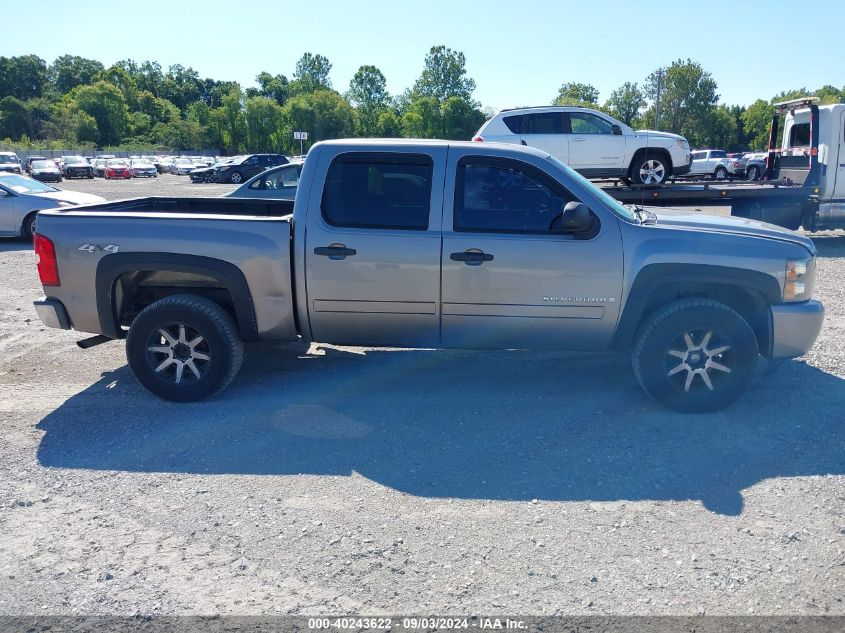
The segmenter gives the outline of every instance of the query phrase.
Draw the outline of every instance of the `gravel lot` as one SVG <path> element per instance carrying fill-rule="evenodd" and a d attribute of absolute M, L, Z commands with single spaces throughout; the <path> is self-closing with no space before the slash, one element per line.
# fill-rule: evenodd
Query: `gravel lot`
<path fill-rule="evenodd" d="M 42 294 L 29 245 L 0 239 L 0 614 L 431 614 L 508 613 L 531 614 L 845 614 L 845 251 L 845 236 L 830 234 L 816 238 L 820 253 L 816 294 L 827 306 L 827 320 L 819 341 L 807 358 L 763 367 L 754 388 L 740 403 L 716 415 L 680 416 L 659 407 L 639 390 L 626 357 L 535 352 L 478 353 L 268 345 L 251 347 L 239 378 L 219 399 L 179 406 L 154 399 L 132 379 L 119 341 L 84 351 L 73 345 L 82 335 L 43 328 L 30 302 Z M 156 180 L 65 182 L 62 187 L 118 198 L 145 195 L 220 195 L 231 185 L 191 185 L 187 178 L 165 175 Z"/>

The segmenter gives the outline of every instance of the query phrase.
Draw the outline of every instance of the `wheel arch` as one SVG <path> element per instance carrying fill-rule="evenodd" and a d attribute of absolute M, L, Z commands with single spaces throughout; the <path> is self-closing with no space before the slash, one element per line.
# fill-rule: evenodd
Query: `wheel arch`
<path fill-rule="evenodd" d="M 674 168 L 670 152 L 666 148 L 654 147 L 644 147 L 636 150 L 631 158 L 628 169 L 628 177 L 633 177 L 636 162 L 641 159 L 647 154 L 658 154 L 666 160 L 668 172 L 667 179 L 670 177 Z"/>
<path fill-rule="evenodd" d="M 165 286 L 163 295 L 192 293 L 213 298 L 214 290 L 225 292 L 226 298 L 242 339 L 246 341 L 258 340 L 257 320 L 251 294 L 245 276 L 235 265 L 218 259 L 201 256 L 167 253 L 114 253 L 103 257 L 98 263 L 95 278 L 96 305 L 102 334 L 112 338 L 124 338 L 125 332 L 121 326 L 128 297 L 141 286 L 123 287 L 126 276 L 142 273 L 157 274 L 164 273 L 185 274 L 193 278 L 191 283 L 172 282 Z M 212 285 L 195 283 L 197 279 L 206 280 Z"/>
<path fill-rule="evenodd" d="M 772 347 L 772 317 L 768 305 L 781 302 L 781 289 L 778 280 L 773 276 L 757 271 L 729 267 L 700 264 L 653 264 L 643 268 L 636 277 L 627 296 L 621 317 L 612 342 L 612 348 L 616 350 L 626 350 L 630 349 L 643 322 L 656 310 L 670 302 L 687 297 L 704 297 L 714 299 L 727 305 L 743 316 L 755 332 L 761 353 L 765 356 L 770 356 Z"/>

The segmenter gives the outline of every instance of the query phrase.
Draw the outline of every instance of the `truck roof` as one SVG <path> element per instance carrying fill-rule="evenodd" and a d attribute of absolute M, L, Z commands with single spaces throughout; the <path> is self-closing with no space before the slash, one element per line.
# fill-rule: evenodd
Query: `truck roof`
<path fill-rule="evenodd" d="M 389 151 L 390 147 L 400 147 L 404 148 L 415 147 L 419 148 L 452 147 L 458 147 L 480 149 L 493 148 L 514 153 L 521 153 L 543 158 L 549 158 L 549 153 L 532 147 L 506 143 L 484 142 L 430 139 L 385 138 L 381 139 L 373 138 L 371 139 L 341 139 L 322 141 L 314 145 L 314 147 L 325 146 L 341 146 L 351 149 L 370 150 L 381 149 Z"/>

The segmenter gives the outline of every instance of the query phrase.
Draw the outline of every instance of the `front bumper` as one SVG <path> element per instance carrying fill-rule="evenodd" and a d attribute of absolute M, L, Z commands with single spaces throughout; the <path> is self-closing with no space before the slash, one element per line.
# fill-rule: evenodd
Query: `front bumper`
<path fill-rule="evenodd" d="M 772 316 L 772 359 L 794 358 L 803 355 L 809 351 L 815 342 L 821 330 L 824 317 L 824 307 L 820 302 L 812 300 L 804 302 L 770 305 Z"/>
<path fill-rule="evenodd" d="M 69 330 L 71 326 L 70 320 L 64 307 L 60 301 L 53 299 L 49 299 L 45 297 L 34 302 L 35 309 L 39 317 L 46 327 Z"/>
<path fill-rule="evenodd" d="M 673 175 L 677 176 L 689 173 L 691 169 L 691 163 L 687 162 L 686 164 L 678 165 L 673 166 Z"/>

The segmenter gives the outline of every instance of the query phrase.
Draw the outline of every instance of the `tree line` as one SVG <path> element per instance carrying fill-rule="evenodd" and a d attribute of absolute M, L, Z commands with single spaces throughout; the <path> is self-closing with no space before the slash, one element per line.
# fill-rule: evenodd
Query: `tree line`
<path fill-rule="evenodd" d="M 420 77 L 400 95 L 390 95 L 384 74 L 374 65 L 361 65 L 344 92 L 337 91 L 329 78 L 332 65 L 323 54 L 305 53 L 297 62 L 292 76 L 260 72 L 254 86 L 244 88 L 237 82 L 203 78 L 192 68 L 174 64 L 165 71 L 156 61 L 123 60 L 107 68 L 100 61 L 65 54 L 49 64 L 34 54 L 0 58 L 0 145 L 24 149 L 94 148 L 184 150 L 216 147 L 227 154 L 247 152 L 299 153 L 299 142 L 293 139 L 293 131 L 308 131 L 309 142 L 342 137 L 401 137 L 469 139 L 491 113 L 472 97 L 477 83 L 467 75 L 465 54 L 437 45 L 427 52 Z M 845 102 L 845 90 L 826 85 L 816 91 L 788 90 L 746 106 L 720 104 L 716 81 L 697 63 L 687 58 L 655 71 L 641 83 L 626 82 L 601 103 L 596 87 L 581 83 L 563 83 L 553 103 L 589 106 L 604 111 L 636 128 L 644 127 L 683 134 L 695 146 L 709 146 L 735 150 L 764 148 L 774 102 L 811 94 L 822 97 L 822 103 Z M 659 91 L 659 123 L 655 111 Z"/>

